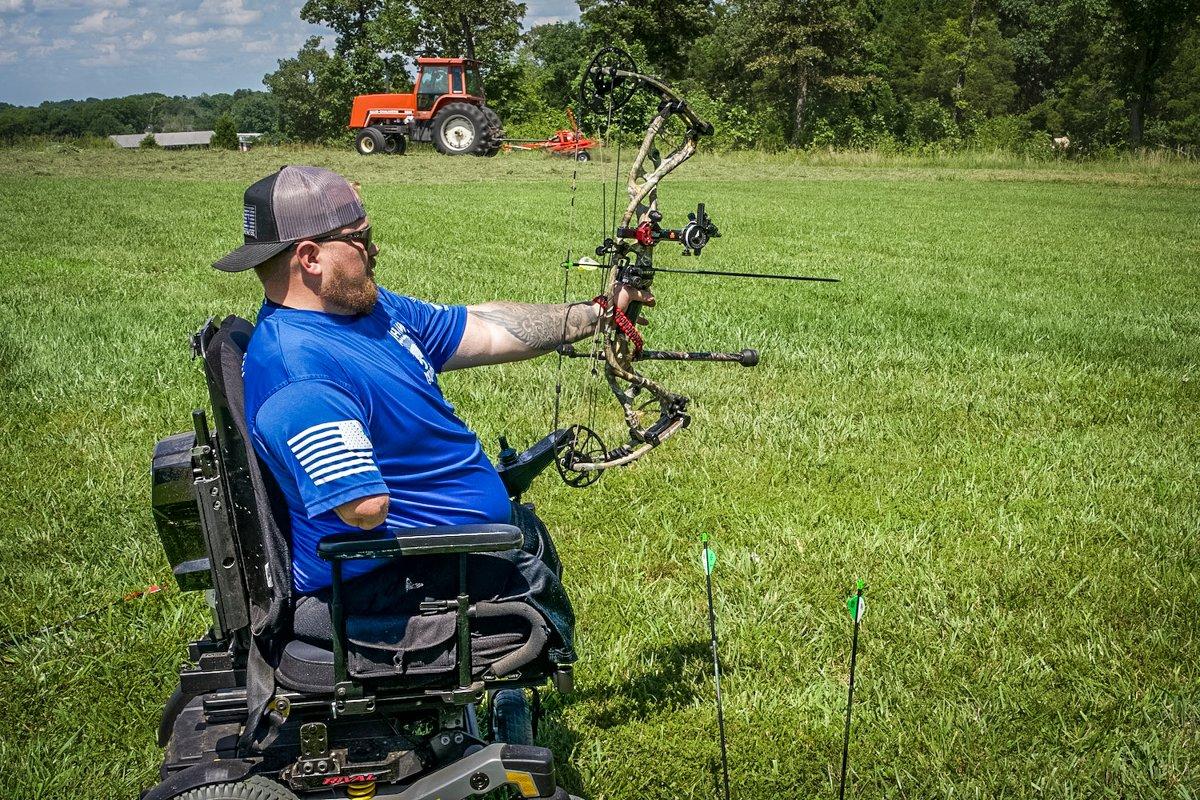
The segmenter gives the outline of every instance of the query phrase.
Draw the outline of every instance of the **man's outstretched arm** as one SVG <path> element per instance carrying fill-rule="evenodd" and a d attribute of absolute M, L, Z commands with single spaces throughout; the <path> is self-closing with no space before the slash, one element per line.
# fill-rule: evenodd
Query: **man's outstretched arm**
<path fill-rule="evenodd" d="M 443 368 L 449 370 L 528 359 L 554 351 L 560 345 L 578 341 L 595 333 L 602 311 L 599 305 L 590 301 L 564 304 L 532 304 L 498 301 L 468 307 L 467 325 L 457 350 Z M 634 300 L 650 306 L 654 301 L 650 293 L 634 290 L 622 289 L 617 303 L 623 308 Z"/>

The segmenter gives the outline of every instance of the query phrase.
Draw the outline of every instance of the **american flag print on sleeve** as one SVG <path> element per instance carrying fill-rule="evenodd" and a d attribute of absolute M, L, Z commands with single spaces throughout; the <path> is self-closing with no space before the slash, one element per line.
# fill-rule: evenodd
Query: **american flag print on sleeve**
<path fill-rule="evenodd" d="M 286 491 L 291 482 L 309 519 L 352 500 L 371 495 L 387 493 L 388 489 L 379 468 L 369 430 L 367 413 L 358 397 L 336 382 L 321 377 L 290 382 L 272 393 L 258 409 L 253 426 L 255 447 Z"/>
<path fill-rule="evenodd" d="M 371 472 L 380 474 L 373 460 L 372 444 L 358 420 L 340 420 L 311 426 L 287 441 L 292 453 L 314 485 L 318 487 L 344 477 Z"/>

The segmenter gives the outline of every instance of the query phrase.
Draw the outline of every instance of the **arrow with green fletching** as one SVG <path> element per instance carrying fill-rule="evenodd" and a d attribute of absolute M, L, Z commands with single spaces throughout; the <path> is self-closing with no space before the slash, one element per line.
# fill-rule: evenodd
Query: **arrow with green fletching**
<path fill-rule="evenodd" d="M 718 654 L 718 643 L 712 585 L 712 574 L 716 561 L 716 551 L 710 547 L 708 533 L 701 533 L 702 549 L 702 567 L 705 573 L 710 634 L 714 671 L 714 677 L 724 793 L 724 800 L 729 800 L 730 794 L 726 738 L 724 726 L 720 676 L 720 664 Z"/>
<path fill-rule="evenodd" d="M 866 600 L 862 595 L 866 588 L 864 583 L 861 579 L 857 581 L 857 592 L 848 596 L 846 600 L 847 609 L 853 621 L 857 623 L 861 621 L 865 615 L 866 609 Z"/>
<path fill-rule="evenodd" d="M 715 567 L 716 559 L 716 555 L 715 550 L 710 547 L 708 543 L 708 534 L 704 533 L 701 537 L 703 547 L 702 556 L 702 566 L 706 575 L 710 575 Z"/>
<path fill-rule="evenodd" d="M 867 587 L 859 578 L 856 582 L 856 592 L 846 597 L 846 606 L 853 622 L 852 650 L 850 663 L 848 695 L 839 794 L 839 800 L 844 800 L 845 794 L 845 782 L 848 764 L 848 755 L 851 727 L 851 716 L 854 692 L 856 657 L 860 624 L 866 612 L 866 602 L 863 595 Z"/>

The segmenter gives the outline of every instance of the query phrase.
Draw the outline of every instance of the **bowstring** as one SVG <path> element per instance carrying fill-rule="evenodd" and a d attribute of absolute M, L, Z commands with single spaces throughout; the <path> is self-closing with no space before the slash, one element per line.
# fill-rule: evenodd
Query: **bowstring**
<path fill-rule="evenodd" d="M 563 292 L 562 301 L 565 306 L 569 301 L 569 285 L 571 264 L 573 263 L 573 249 L 576 233 L 576 202 L 578 178 L 580 127 L 576 121 L 572 158 L 573 164 L 569 205 L 568 239 L 563 267 Z M 565 357 L 560 349 L 557 360 L 555 382 L 552 431 L 557 431 L 560 425 L 561 415 L 562 373 Z M 565 310 L 561 340 L 565 345 L 571 308 Z"/>
<path fill-rule="evenodd" d="M 587 413 L 587 426 L 594 430 L 597 418 L 598 398 L 599 355 L 603 347 L 604 337 L 609 334 L 602 331 L 602 326 L 598 325 L 593 335 L 589 359 L 591 380 L 587 380 L 584 391 Z M 618 139 L 615 163 L 613 197 L 610 219 L 607 207 L 607 187 L 602 184 L 601 189 L 602 202 L 600 224 L 600 235 L 602 240 L 610 235 L 616 238 L 615 218 L 622 149 L 622 141 Z M 598 277 L 597 296 L 607 294 L 610 274 L 613 267 L 611 253 L 605 253 Z M 614 116 L 616 110 L 614 103 L 615 89 L 610 78 L 606 116 L 604 142 L 611 142 Z M 615 297 L 609 298 L 610 308 L 615 304 Z"/>

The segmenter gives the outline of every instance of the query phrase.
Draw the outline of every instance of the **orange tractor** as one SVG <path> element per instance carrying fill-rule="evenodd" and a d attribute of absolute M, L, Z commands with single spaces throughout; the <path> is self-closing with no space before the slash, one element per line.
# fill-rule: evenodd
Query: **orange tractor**
<path fill-rule="evenodd" d="M 439 152 L 449 155 L 493 156 L 499 151 L 503 140 L 503 129 L 498 115 L 487 106 L 479 70 L 480 61 L 461 58 L 420 58 L 415 59 L 418 70 L 414 93 L 361 95 L 354 98 L 349 127 L 357 131 L 355 138 L 356 148 L 362 156 L 378 153 L 403 154 L 408 139 L 432 143 Z"/>

